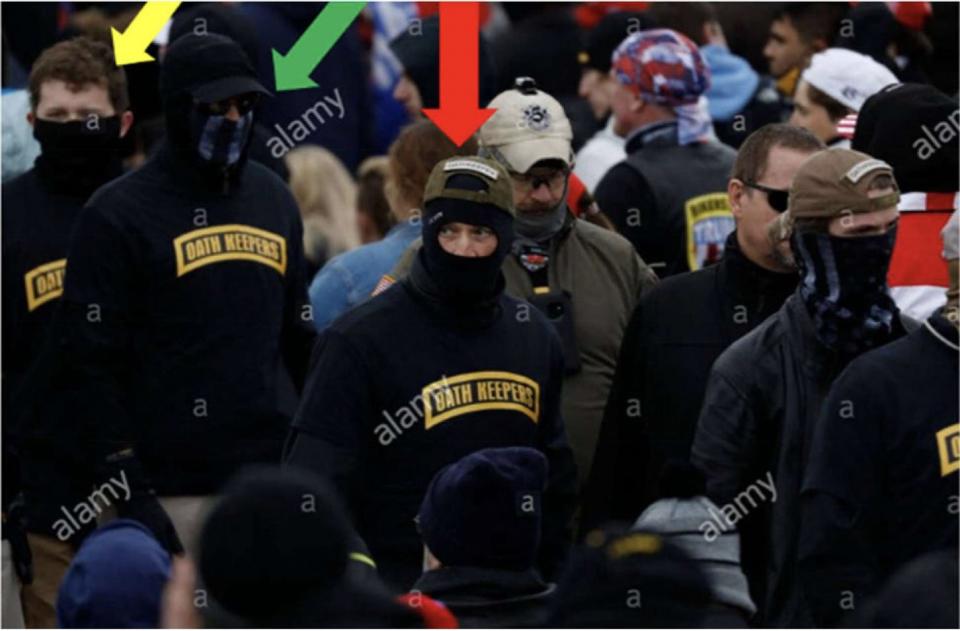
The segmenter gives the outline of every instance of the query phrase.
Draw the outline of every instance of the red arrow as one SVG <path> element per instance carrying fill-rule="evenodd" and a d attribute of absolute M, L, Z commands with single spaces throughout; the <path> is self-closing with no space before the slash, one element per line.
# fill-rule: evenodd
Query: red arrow
<path fill-rule="evenodd" d="M 436 109 L 424 109 L 423 114 L 428 117 L 458 146 L 464 144 L 477 129 L 491 116 L 495 113 L 495 109 L 478 108 L 479 94 L 479 2 L 441 2 L 439 11 L 440 17 L 440 107 Z"/>

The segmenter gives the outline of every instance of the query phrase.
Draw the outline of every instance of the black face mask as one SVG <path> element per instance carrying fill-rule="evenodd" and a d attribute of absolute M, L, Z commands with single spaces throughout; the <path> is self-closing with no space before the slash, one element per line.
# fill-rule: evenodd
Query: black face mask
<path fill-rule="evenodd" d="M 896 227 L 878 236 L 844 238 L 815 232 L 794 232 L 792 243 L 801 275 L 800 292 L 814 323 L 816 334 L 821 343 L 848 359 L 889 341 L 898 311 L 888 293 L 887 276 L 896 235 Z"/>
<path fill-rule="evenodd" d="M 430 203 L 424 211 L 423 224 L 423 264 L 439 294 L 445 299 L 453 303 L 467 304 L 495 297 L 502 289 L 501 268 L 514 239 L 513 218 L 497 208 L 460 200 L 438 199 Z M 450 222 L 458 222 L 488 227 L 496 233 L 498 241 L 496 251 L 485 257 L 464 257 L 451 254 L 444 250 L 438 238 L 441 227 Z"/>
<path fill-rule="evenodd" d="M 121 170 L 120 149 L 120 118 L 115 116 L 65 122 L 57 122 L 39 119 L 35 119 L 33 135 L 42 148 L 36 163 L 38 172 L 43 181 L 55 191 L 64 194 L 87 197 L 99 187 L 120 174 Z"/>
<path fill-rule="evenodd" d="M 222 115 L 205 114 L 195 109 L 191 113 L 191 134 L 197 155 L 201 161 L 215 167 L 224 168 L 237 164 L 245 154 L 253 124 L 253 114 L 250 110 L 236 121 L 231 121 Z"/>

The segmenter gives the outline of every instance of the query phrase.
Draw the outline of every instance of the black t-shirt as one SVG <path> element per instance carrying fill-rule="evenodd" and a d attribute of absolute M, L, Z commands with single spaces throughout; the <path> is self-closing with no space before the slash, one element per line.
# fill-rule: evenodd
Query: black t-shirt
<path fill-rule="evenodd" d="M 908 336 L 857 358 L 837 379 L 824 406 L 808 458 L 802 498 L 801 567 L 804 571 L 807 596 L 821 623 L 833 626 L 845 612 L 838 606 L 845 591 L 860 599 L 874 590 L 900 566 L 927 551 L 958 548 L 960 445 L 957 329 L 939 314 Z"/>
<path fill-rule="evenodd" d="M 489 326 L 465 327 L 424 303 L 407 280 L 394 286 L 336 320 L 318 340 L 286 462 L 310 468 L 332 479 L 345 499 L 384 579 L 395 586 L 406 590 L 420 574 L 423 548 L 413 523 L 428 485 L 437 470 L 479 449 L 517 445 L 539 448 L 550 463 L 550 479 L 544 500 L 544 533 L 542 550 L 556 555 L 575 501 L 576 473 L 559 409 L 563 362 L 559 341 L 548 322 L 529 304 L 501 295 L 496 306 L 500 313 Z M 323 446 L 311 451 L 297 442 L 304 439 Z"/>

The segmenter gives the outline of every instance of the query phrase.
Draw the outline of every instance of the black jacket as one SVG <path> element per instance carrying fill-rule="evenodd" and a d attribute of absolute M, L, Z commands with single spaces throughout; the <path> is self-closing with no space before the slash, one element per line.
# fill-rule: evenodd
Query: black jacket
<path fill-rule="evenodd" d="M 722 351 L 778 310 L 796 286 L 796 275 L 771 272 L 751 262 L 740 250 L 735 232 L 727 240 L 722 261 L 702 270 L 669 277 L 643 295 L 626 330 L 585 497 L 582 517 L 583 533 L 610 520 L 632 522 L 658 495 L 657 484 L 661 467 L 667 459 L 687 460 L 711 366 Z"/>
<path fill-rule="evenodd" d="M 811 319 L 798 293 L 792 294 L 778 312 L 722 353 L 711 371 L 691 451 L 691 462 L 706 474 L 708 496 L 720 507 L 730 504 L 746 517 L 735 525 L 741 532 L 742 562 L 763 626 L 810 626 L 811 620 L 798 583 L 797 552 L 799 533 L 799 503 L 802 478 L 819 412 L 834 379 L 844 367 L 836 354 L 818 343 Z M 747 494 L 750 486 L 771 478 L 776 491 L 775 498 Z M 901 337 L 905 331 L 896 317 L 893 337 Z"/>
<path fill-rule="evenodd" d="M 960 468 L 960 410 L 958 406 L 958 329 L 941 315 L 935 314 L 920 328 L 904 338 L 859 357 L 840 375 L 830 392 L 815 434 L 804 481 L 801 509 L 800 566 L 806 594 L 819 625 L 836 626 L 847 611 L 839 606 L 846 591 L 855 603 L 863 603 L 905 563 L 930 551 L 952 549 L 955 563 L 958 544 L 958 472 Z"/>
<path fill-rule="evenodd" d="M 422 563 L 422 544 L 413 523 L 432 476 L 442 467 L 482 448 L 518 445 L 539 448 L 548 459 L 550 472 L 545 496 L 540 568 L 552 572 L 565 552 L 576 495 L 576 471 L 559 407 L 564 364 L 559 339 L 543 315 L 526 304 L 501 294 L 494 301 L 469 312 L 457 312 L 416 281 L 424 276 L 419 257 L 410 276 L 336 320 L 318 339 L 302 402 L 293 424 L 285 458 L 287 463 L 310 468 L 332 479 L 351 511 L 360 536 L 365 540 L 386 583 L 405 591 L 419 577 Z"/>
<path fill-rule="evenodd" d="M 632 243 L 640 256 L 661 278 L 683 272 L 697 270 L 719 260 L 726 237 L 736 227 L 726 194 L 726 186 L 736 155 L 734 149 L 715 141 L 678 145 L 676 120 L 651 125 L 635 132 L 625 143 L 627 158 L 609 169 L 597 185 L 595 196 L 598 205 L 610 218 L 619 232 Z"/>
<path fill-rule="evenodd" d="M 31 405 L 43 380 L 34 368 L 48 342 L 54 314 L 63 290 L 63 282 L 70 236 L 86 197 L 57 191 L 51 182 L 44 179 L 38 166 L 3 185 L 2 191 L 2 300 L 3 448 L 3 507 L 21 490 L 20 479 L 21 433 L 29 429 Z M 52 488 L 66 492 L 71 485 L 68 479 L 57 479 Z M 69 500 L 75 493 L 57 493 L 58 502 L 74 506 Z"/>
<path fill-rule="evenodd" d="M 72 416 L 53 418 L 41 438 L 60 452 L 93 461 L 132 445 L 159 495 L 197 495 L 214 493 L 239 466 L 253 462 L 277 460 L 305 371 L 313 338 L 305 286 L 301 223 L 297 206 L 283 182 L 255 161 L 215 186 L 202 186 L 198 176 L 165 146 L 142 167 L 99 189 L 83 209 L 71 244 L 51 386 L 53 398 L 71 391 L 76 407 Z"/>
<path fill-rule="evenodd" d="M 555 585 L 544 582 L 535 570 L 515 571 L 468 567 L 443 567 L 423 574 L 413 587 L 413 591 L 422 593 L 442 603 L 454 614 L 462 628 L 534 628 L 542 624 L 548 602 L 555 590 Z"/>

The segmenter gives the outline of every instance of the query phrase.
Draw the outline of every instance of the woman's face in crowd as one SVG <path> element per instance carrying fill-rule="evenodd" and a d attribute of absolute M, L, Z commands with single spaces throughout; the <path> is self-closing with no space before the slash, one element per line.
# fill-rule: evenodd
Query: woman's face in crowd
<path fill-rule="evenodd" d="M 825 108 L 811 101 L 809 97 L 809 83 L 801 80 L 796 91 L 794 109 L 789 120 L 790 125 L 804 128 L 810 131 L 823 142 L 827 142 L 837 136 L 836 127 L 836 121 L 832 120 Z"/>
<path fill-rule="evenodd" d="M 494 231 L 486 227 L 457 222 L 450 222 L 441 228 L 438 235 L 438 239 L 441 246 L 447 253 L 457 256 L 468 257 L 483 257 L 490 256 L 497 249 L 498 239 Z"/>

